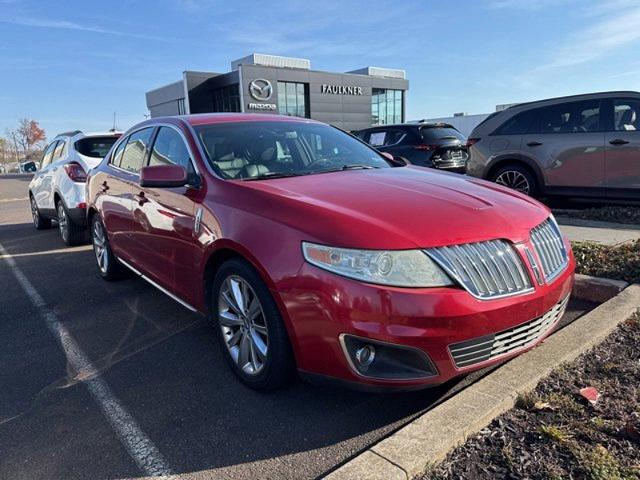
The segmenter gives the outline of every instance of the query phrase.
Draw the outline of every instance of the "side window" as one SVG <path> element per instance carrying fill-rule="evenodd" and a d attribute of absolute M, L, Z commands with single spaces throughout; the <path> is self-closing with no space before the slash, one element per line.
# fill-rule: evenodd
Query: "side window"
<path fill-rule="evenodd" d="M 600 103 L 597 99 L 593 101 L 575 102 L 556 105 L 540 109 L 538 133 L 574 133 L 595 132 L 600 130 Z"/>
<path fill-rule="evenodd" d="M 172 128 L 168 127 L 161 127 L 155 140 L 151 153 L 149 165 L 163 165 L 174 164 L 183 166 L 187 171 L 188 177 L 191 178 L 195 173 L 193 165 L 190 159 L 189 151 L 185 144 L 183 139 L 179 133 Z"/>
<path fill-rule="evenodd" d="M 109 163 L 117 167 L 119 167 L 121 162 L 123 152 L 126 145 L 128 141 L 128 138 L 125 138 L 118 146 L 114 153 L 112 155 L 109 161 Z"/>
<path fill-rule="evenodd" d="M 572 130 L 575 132 L 596 132 L 600 130 L 600 100 L 590 101 L 580 102 L 575 104 L 576 107 L 572 115 Z"/>
<path fill-rule="evenodd" d="M 640 129 L 640 100 L 632 99 L 616 99 L 614 102 L 614 127 L 616 131 L 636 131 Z"/>
<path fill-rule="evenodd" d="M 572 112 L 572 104 L 561 104 L 540 109 L 539 118 L 539 129 L 537 133 L 571 133 L 570 120 Z"/>
<path fill-rule="evenodd" d="M 41 162 L 41 169 L 44 168 L 50 164 L 54 150 L 58 142 L 54 141 L 46 149 Z"/>
<path fill-rule="evenodd" d="M 385 145 L 387 135 L 387 131 L 376 131 L 370 133 L 369 139 L 368 143 L 372 146 L 376 147 Z"/>
<path fill-rule="evenodd" d="M 152 132 L 154 127 L 150 127 L 131 134 L 124 149 L 119 167 L 133 173 L 138 173 L 142 167 L 147 151 Z"/>
<path fill-rule="evenodd" d="M 50 161 L 54 162 L 60 159 L 62 155 L 65 144 L 65 141 L 59 141 L 54 151 L 53 152 L 52 160 Z"/>
<path fill-rule="evenodd" d="M 529 110 L 516 114 L 505 122 L 497 129 L 494 134 L 499 135 L 521 135 L 529 132 L 537 113 L 537 110 Z"/>

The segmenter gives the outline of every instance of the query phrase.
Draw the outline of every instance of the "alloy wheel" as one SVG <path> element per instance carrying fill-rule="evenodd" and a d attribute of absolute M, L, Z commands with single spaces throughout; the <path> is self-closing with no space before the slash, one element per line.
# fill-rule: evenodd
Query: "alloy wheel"
<path fill-rule="evenodd" d="M 58 224 L 62 238 L 65 242 L 67 239 L 67 218 L 65 210 L 62 202 L 58 202 L 57 212 L 58 216 L 57 217 Z"/>
<path fill-rule="evenodd" d="M 32 218 L 34 225 L 34 226 L 38 227 L 39 223 L 39 214 L 35 199 L 32 195 L 30 203 L 31 207 Z"/>
<path fill-rule="evenodd" d="M 106 236 L 104 230 L 100 221 L 95 221 L 93 229 L 93 243 L 94 251 L 99 268 L 103 273 L 107 272 L 109 264 L 109 253 L 108 253 Z"/>
<path fill-rule="evenodd" d="M 495 180 L 495 183 L 502 185 L 528 195 L 530 194 L 531 187 L 527 178 L 521 172 L 514 170 L 506 170 L 499 175 Z"/>
<path fill-rule="evenodd" d="M 221 286 L 218 298 L 218 319 L 226 346 L 234 362 L 245 374 L 253 376 L 258 374 L 263 370 L 268 358 L 268 349 L 269 341 L 265 315 L 259 299 L 255 292 L 248 282 L 238 275 L 231 275 L 225 279 Z"/>

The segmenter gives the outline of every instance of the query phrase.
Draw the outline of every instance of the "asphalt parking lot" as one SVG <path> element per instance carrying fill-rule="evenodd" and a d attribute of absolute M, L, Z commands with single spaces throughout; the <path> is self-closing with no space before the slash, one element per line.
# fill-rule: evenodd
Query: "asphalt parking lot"
<path fill-rule="evenodd" d="M 0 258 L 0 413 L 0 478 L 23 479 L 55 478 L 74 479 L 138 478 L 146 476 L 97 398 L 92 382 L 97 378 L 127 416 L 153 447 L 149 456 L 160 460 L 164 473 L 192 474 L 192 478 L 255 478 L 302 479 L 319 477 L 486 373 L 481 372 L 438 388 L 412 393 L 377 395 L 326 389 L 299 382 L 271 394 L 256 393 L 239 384 L 225 364 L 205 319 L 188 311 L 137 277 L 109 284 L 99 278 L 90 246 L 65 248 L 56 229 L 36 231 L 31 224 L 27 194 L 28 178 L 0 178 L 0 245 L 5 251 Z M 92 369 L 78 369 L 78 363 L 50 330 L 52 320 L 62 327 L 66 340 L 83 352 Z M 562 323 L 571 321 L 594 305 L 572 301 Z M 35 292 L 25 293 L 24 278 Z"/>

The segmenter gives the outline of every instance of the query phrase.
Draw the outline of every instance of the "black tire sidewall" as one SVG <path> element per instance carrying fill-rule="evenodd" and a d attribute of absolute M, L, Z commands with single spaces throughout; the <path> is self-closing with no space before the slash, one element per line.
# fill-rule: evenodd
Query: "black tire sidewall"
<path fill-rule="evenodd" d="M 34 226 L 37 230 L 42 230 L 46 229 L 51 228 L 51 219 L 43 218 L 40 213 L 34 198 L 32 194 L 30 197 L 30 207 L 32 210 L 32 222 Z M 33 218 L 33 212 L 34 208 L 37 216 L 37 223 Z"/>
<path fill-rule="evenodd" d="M 217 271 L 212 283 L 210 299 L 211 308 L 210 313 L 212 327 L 215 329 L 219 345 L 228 364 L 237 377 L 246 385 L 253 389 L 265 391 L 276 389 L 287 383 L 290 379 L 293 369 L 293 357 L 287 331 L 276 303 L 267 286 L 255 269 L 246 261 L 239 259 L 232 259 L 223 263 Z M 225 342 L 217 315 L 218 309 L 218 297 L 220 289 L 225 279 L 232 275 L 240 276 L 250 284 L 261 303 L 265 317 L 269 338 L 267 361 L 262 371 L 256 375 L 249 375 L 242 371 L 232 358 Z"/>
<path fill-rule="evenodd" d="M 515 171 L 523 175 L 527 180 L 529 184 L 530 188 L 528 196 L 533 197 L 537 197 L 538 193 L 538 184 L 537 180 L 530 170 L 524 167 L 517 165 L 508 165 L 497 170 L 492 176 L 491 180 L 495 183 L 497 178 L 502 174 L 508 171 Z"/>
<path fill-rule="evenodd" d="M 56 207 L 57 218 L 59 219 L 59 210 L 61 206 L 64 211 L 65 217 L 66 218 L 65 233 L 66 239 L 62 237 L 63 242 L 68 246 L 74 246 L 83 243 L 86 239 L 86 231 L 81 225 L 77 225 L 70 216 L 66 206 L 62 200 L 58 200 Z"/>

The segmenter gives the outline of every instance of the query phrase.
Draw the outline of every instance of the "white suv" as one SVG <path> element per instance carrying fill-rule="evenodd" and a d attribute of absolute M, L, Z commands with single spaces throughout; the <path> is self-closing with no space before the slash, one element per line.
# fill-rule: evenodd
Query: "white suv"
<path fill-rule="evenodd" d="M 57 221 L 63 241 L 70 246 L 83 242 L 86 238 L 86 219 L 85 184 L 88 172 L 98 164 L 121 135 L 121 132 L 111 132 L 83 134 L 80 130 L 59 134 L 45 149 L 40 168 L 35 174 L 29 185 L 29 193 L 33 222 L 36 229 L 50 228 L 52 219 Z"/>

